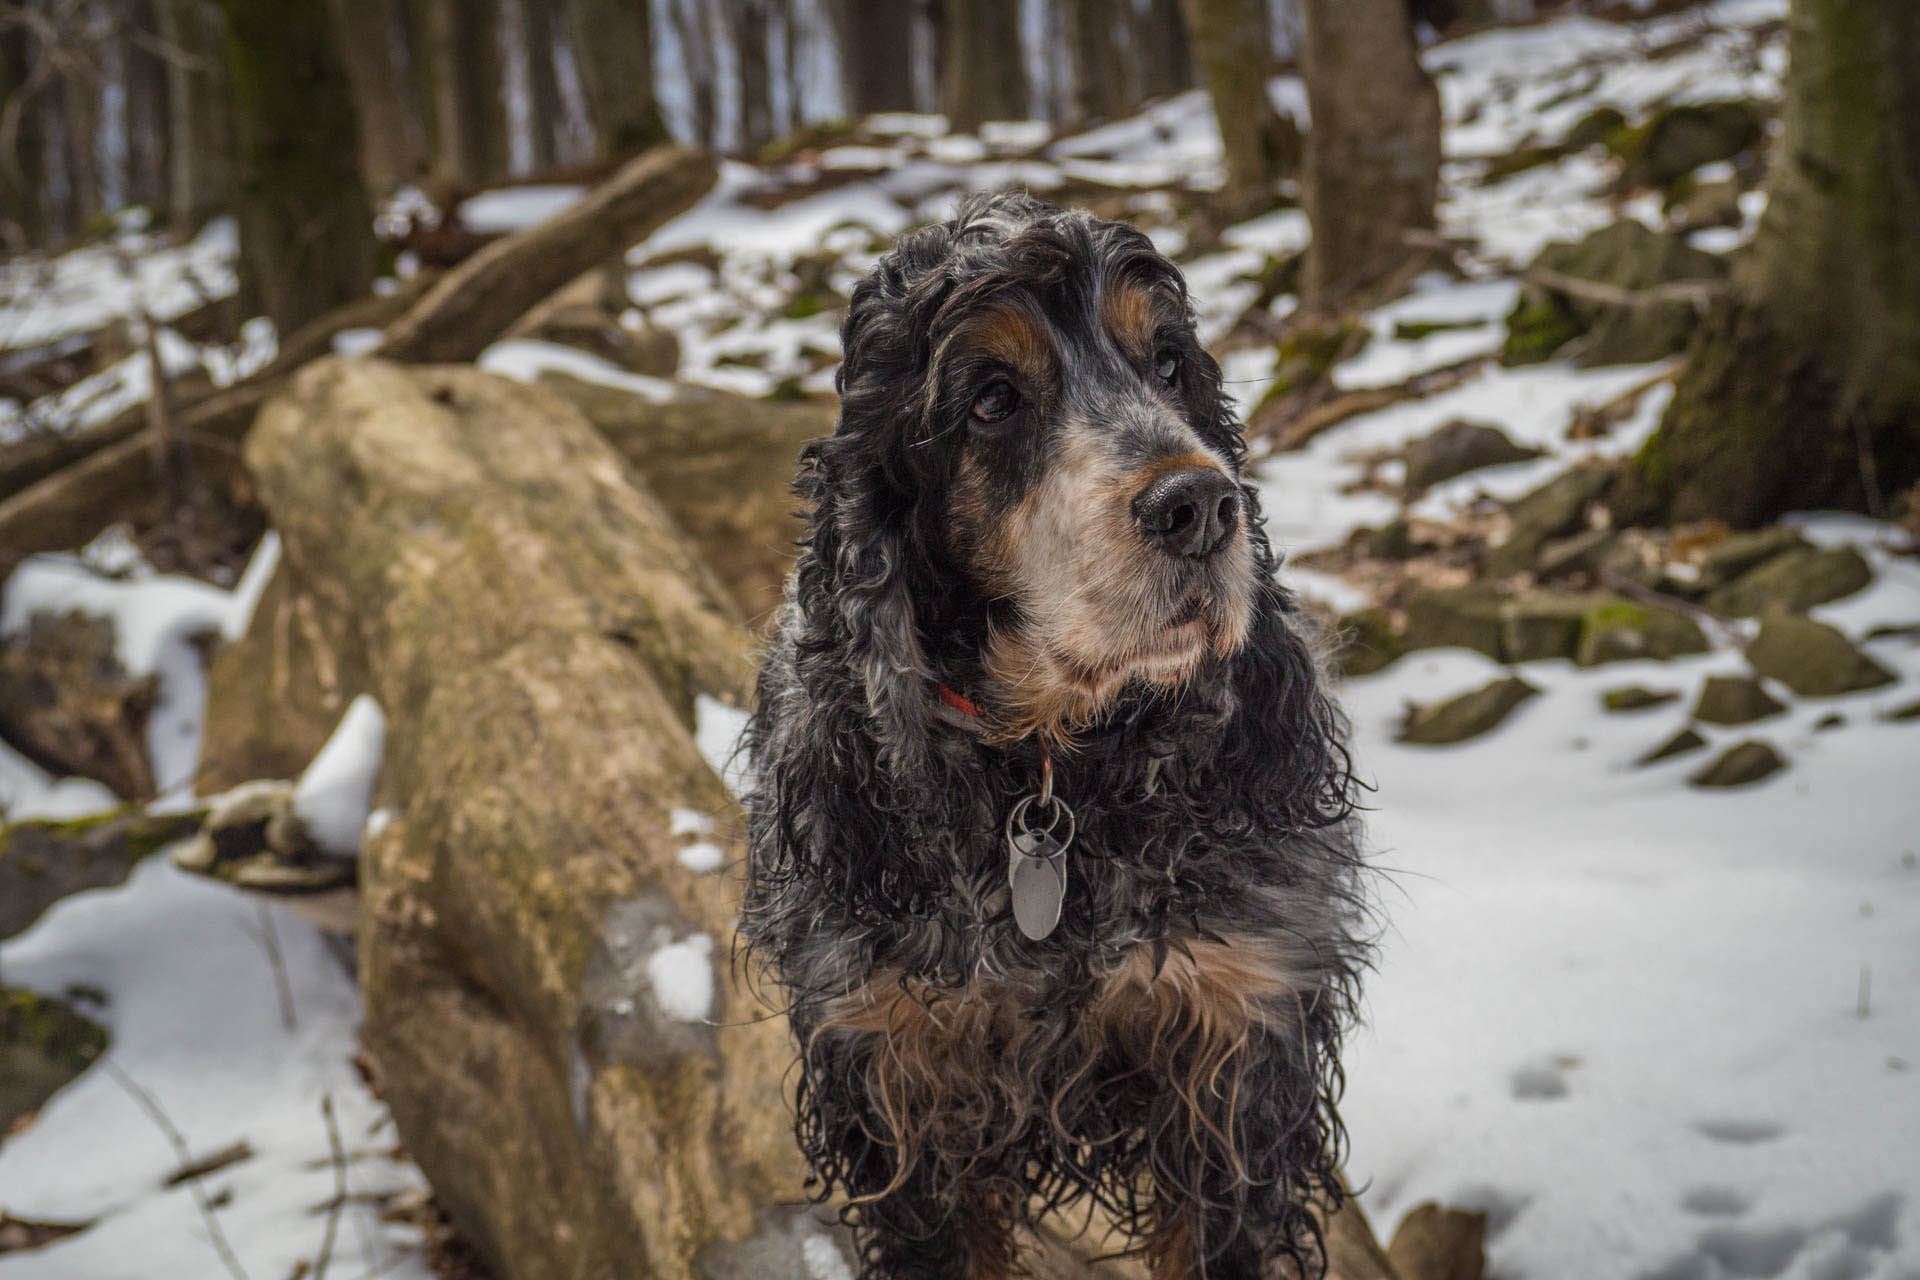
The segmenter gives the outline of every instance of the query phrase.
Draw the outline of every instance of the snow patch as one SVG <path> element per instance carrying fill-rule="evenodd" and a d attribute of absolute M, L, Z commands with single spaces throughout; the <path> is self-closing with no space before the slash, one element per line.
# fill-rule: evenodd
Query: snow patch
<path fill-rule="evenodd" d="M 295 785 L 292 808 L 320 848 L 336 857 L 356 857 L 370 820 L 372 794 L 383 754 L 386 725 L 383 711 L 372 697 L 362 693 L 351 702 L 336 728 Z"/>
<path fill-rule="evenodd" d="M 713 939 L 705 933 L 695 933 L 681 940 L 660 945 L 648 958 L 645 968 L 657 1002 L 668 1016 L 682 1022 L 697 1023 L 708 1021 L 712 1014 L 714 992 Z"/>

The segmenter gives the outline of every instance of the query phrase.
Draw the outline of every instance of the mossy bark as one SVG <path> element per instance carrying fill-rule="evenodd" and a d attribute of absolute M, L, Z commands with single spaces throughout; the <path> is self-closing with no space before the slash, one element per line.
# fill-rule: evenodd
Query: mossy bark
<path fill-rule="evenodd" d="M 1265 87 L 1271 58 L 1264 34 L 1268 25 L 1263 0 L 1182 0 L 1182 8 L 1200 77 L 1209 94 L 1222 139 L 1227 176 L 1222 198 L 1229 216 L 1263 212 L 1278 200 L 1278 184 L 1288 157 L 1279 154 L 1275 143 L 1284 133 Z"/>
<path fill-rule="evenodd" d="M 226 20 L 225 47 L 237 150 L 237 205 L 242 239 L 242 303 L 269 316 L 281 333 L 289 333 L 336 306 L 369 292 L 375 259 L 371 204 L 361 177 L 359 125 L 327 5 L 286 5 L 274 0 L 220 0 Z"/>
<path fill-rule="evenodd" d="M 1327 311 L 1381 285 L 1392 286 L 1398 275 L 1426 257 L 1407 236 L 1434 228 L 1441 143 L 1441 111 L 1437 88 L 1421 64 L 1404 0 L 1303 0 L 1306 39 L 1300 62 L 1312 116 L 1305 154 L 1305 205 L 1313 230 L 1304 270 L 1304 303 Z"/>
<path fill-rule="evenodd" d="M 1827 506 L 1879 511 L 1920 474 L 1920 75 L 1920 8 L 1905 0 L 1793 0 L 1788 24 L 1789 66 L 1782 136 L 1770 171 L 1769 205 L 1751 249 L 1736 271 L 1734 299 L 1709 322 L 1660 429 L 1639 455 L 1637 472 L 1672 521 L 1716 518 L 1748 528 L 1790 509 Z"/>

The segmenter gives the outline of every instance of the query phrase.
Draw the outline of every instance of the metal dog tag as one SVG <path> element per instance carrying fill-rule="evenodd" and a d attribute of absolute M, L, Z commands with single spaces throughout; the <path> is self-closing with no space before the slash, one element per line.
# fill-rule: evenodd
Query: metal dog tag
<path fill-rule="evenodd" d="M 1015 922 L 1025 937 L 1035 941 L 1047 938 L 1059 923 L 1067 887 L 1066 853 L 1074 834 L 1074 817 L 1069 807 L 1056 799 L 1051 802 L 1053 823 L 1044 829 L 1027 826 L 1027 817 L 1036 796 L 1021 800 L 1009 816 L 1006 833 L 1009 855 L 1008 881 Z"/>

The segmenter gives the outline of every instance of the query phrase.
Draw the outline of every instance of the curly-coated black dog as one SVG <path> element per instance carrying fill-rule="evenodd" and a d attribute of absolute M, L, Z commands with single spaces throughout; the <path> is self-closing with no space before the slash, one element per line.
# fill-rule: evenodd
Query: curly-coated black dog
<path fill-rule="evenodd" d="M 908 235 L 855 290 L 844 326 L 838 431 L 805 450 L 798 485 L 811 521 L 746 739 L 755 764 L 745 940 L 783 990 L 799 1052 L 797 1132 L 822 1196 L 845 1194 L 868 1278 L 999 1277 L 1017 1269 L 1016 1227 L 1090 1197 L 1144 1248 L 1156 1277 L 1310 1275 L 1322 1257 L 1310 1200 L 1336 1200 L 1338 1041 L 1354 1010 L 1362 906 L 1343 724 L 1317 670 L 1311 628 L 1280 584 L 1217 365 L 1199 346 L 1183 278 L 1139 231 L 1014 195 L 970 200 L 952 222 Z"/>

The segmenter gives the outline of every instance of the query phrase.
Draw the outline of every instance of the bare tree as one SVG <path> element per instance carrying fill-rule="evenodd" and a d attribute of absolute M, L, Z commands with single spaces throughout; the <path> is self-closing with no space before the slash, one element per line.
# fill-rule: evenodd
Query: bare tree
<path fill-rule="evenodd" d="M 773 0 L 722 0 L 722 10 L 735 54 L 736 98 L 739 108 L 739 149 L 750 153 L 767 143 L 773 136 L 770 54 Z"/>
<path fill-rule="evenodd" d="M 330 0 L 360 121 L 363 171 L 368 184 L 376 191 L 388 191 L 418 176 L 427 161 L 417 99 L 410 89 L 405 56 L 405 33 L 396 0 Z"/>
<path fill-rule="evenodd" d="M 520 44 L 527 72 L 533 169 L 544 172 L 558 163 L 559 136 L 563 114 L 556 57 L 555 16 L 551 0 L 516 0 L 520 22 Z"/>
<path fill-rule="evenodd" d="M 285 335 L 336 305 L 365 295 L 371 285 L 374 251 L 371 208 L 360 173 L 360 141 L 353 100 L 326 5 L 284 5 L 275 0 L 222 0 L 237 144 L 237 206 L 241 231 L 243 307 L 265 313 Z"/>
<path fill-rule="evenodd" d="M 1433 228 L 1441 146 L 1441 115 L 1438 91 L 1419 61 L 1406 0 L 1303 0 L 1305 43 L 1301 60 L 1312 123 L 1305 143 L 1305 205 L 1314 233 L 1304 267 L 1303 290 L 1309 308 L 1334 310 L 1368 289 L 1387 285 L 1423 256 L 1408 234 Z"/>
<path fill-rule="evenodd" d="M 911 111 L 914 106 L 913 55 L 913 5 L 905 0 L 832 0 L 838 35 L 843 98 L 848 114 L 856 116 L 885 111 Z"/>
<path fill-rule="evenodd" d="M 689 85 L 693 137 L 703 146 L 711 150 L 716 148 L 719 128 L 718 94 L 713 17 L 707 0 L 667 0 Z"/>
<path fill-rule="evenodd" d="M 1222 139 L 1226 171 L 1222 201 L 1229 216 L 1262 211 L 1276 201 L 1278 182 L 1288 159 L 1279 143 L 1286 133 L 1266 89 L 1271 60 L 1265 0 L 1183 0 L 1183 10 L 1201 76 L 1211 98 Z"/>
<path fill-rule="evenodd" d="M 219 11 L 210 0 L 157 0 L 157 29 L 169 51 L 166 57 L 170 178 L 170 220 L 176 229 L 187 234 L 225 206 L 231 196 L 231 134 Z"/>
<path fill-rule="evenodd" d="M 1643 449 L 1637 467 L 1663 514 L 1676 521 L 1713 518 L 1748 527 L 1788 510 L 1835 505 L 1878 513 L 1892 495 L 1920 478 L 1920 7 L 1908 0 L 1791 0 L 1788 23 L 1789 63 L 1781 134 L 1769 173 L 1769 201 L 1754 242 L 1737 264 L 1732 302 L 1715 313 L 1694 349 L 1661 428 Z"/>
<path fill-rule="evenodd" d="M 467 190 L 508 176 L 508 133 L 500 49 L 500 13 L 498 0 L 410 0 L 417 7 L 411 24 L 418 37 L 413 47 L 417 76 L 430 109 L 434 168 L 439 184 Z"/>
<path fill-rule="evenodd" d="M 941 103 L 952 129 L 974 133 L 985 120 L 1023 119 L 1029 114 L 1029 95 L 1021 40 L 1019 0 L 943 0 L 943 58 L 941 70 Z"/>
<path fill-rule="evenodd" d="M 1058 0 L 1071 79 L 1068 120 L 1072 122 L 1109 119 L 1124 113 L 1132 104 L 1125 67 L 1127 53 L 1124 36 L 1123 6 L 1131 7 L 1131 0 Z"/>
<path fill-rule="evenodd" d="M 656 98 L 650 0 L 565 0 L 571 38 L 599 154 L 616 155 L 640 151 L 668 140 L 668 132 Z"/>
<path fill-rule="evenodd" d="M 1178 0 L 1148 0 L 1145 9 L 1137 14 L 1135 24 L 1142 97 L 1152 98 L 1170 95 L 1191 88 L 1195 84 L 1192 49 Z"/>

